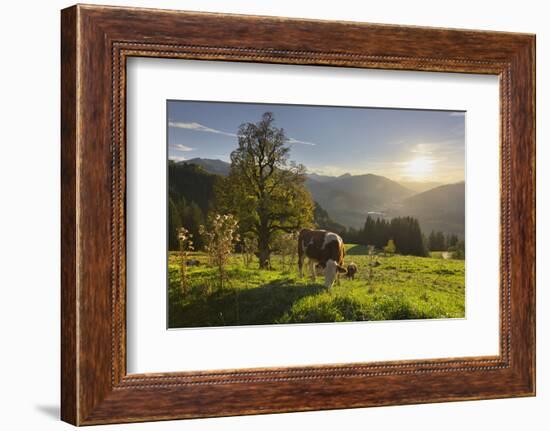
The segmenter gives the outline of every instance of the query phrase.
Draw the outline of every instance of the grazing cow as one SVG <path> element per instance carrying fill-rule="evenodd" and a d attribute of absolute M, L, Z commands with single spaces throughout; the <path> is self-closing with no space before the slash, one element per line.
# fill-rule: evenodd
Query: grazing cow
<path fill-rule="evenodd" d="M 298 239 L 298 264 L 300 277 L 303 277 L 303 265 L 305 257 L 307 256 L 312 279 L 315 280 L 315 266 L 324 269 L 325 279 L 325 287 L 331 287 L 336 279 L 339 285 L 339 273 L 346 273 L 346 269 L 343 267 L 345 251 L 343 242 L 339 235 L 323 230 L 316 230 L 304 229 L 300 231 Z"/>
<path fill-rule="evenodd" d="M 354 280 L 355 275 L 358 271 L 357 265 L 353 262 L 351 262 L 351 263 L 347 265 L 347 278 L 351 280 Z"/>

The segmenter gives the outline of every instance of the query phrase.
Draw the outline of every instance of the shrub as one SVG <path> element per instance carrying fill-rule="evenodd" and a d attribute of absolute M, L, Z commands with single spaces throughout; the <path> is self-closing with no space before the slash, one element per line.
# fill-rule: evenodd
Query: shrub
<path fill-rule="evenodd" d="M 252 261 L 253 257 L 258 251 L 258 246 L 256 237 L 250 233 L 249 233 L 244 236 L 242 246 L 242 250 L 243 260 L 246 268 L 249 268 Z"/>
<path fill-rule="evenodd" d="M 292 267 L 296 261 L 297 253 L 297 245 L 298 235 L 295 231 L 290 233 L 282 233 L 277 236 L 274 242 L 273 247 L 273 251 L 275 251 L 280 255 L 281 261 L 282 270 L 288 269 Z"/>
<path fill-rule="evenodd" d="M 395 253 L 396 249 L 395 243 L 394 243 L 393 239 L 389 239 L 387 244 L 384 248 L 384 253 L 387 254 L 393 255 Z"/>
<path fill-rule="evenodd" d="M 229 214 L 223 215 L 217 214 L 208 218 L 208 226 L 201 225 L 199 230 L 205 241 L 205 249 L 209 257 L 211 265 L 215 266 L 218 270 L 220 288 L 223 288 L 224 283 L 227 279 L 227 274 L 225 269 L 229 261 L 235 244 L 240 239 L 237 233 L 238 223 L 234 216 Z"/>
<path fill-rule="evenodd" d="M 449 247 L 448 251 L 452 252 L 452 255 L 453 259 L 465 260 L 465 244 L 463 240 L 457 242 L 454 246 L 450 247 Z"/>
<path fill-rule="evenodd" d="M 187 274 L 187 259 L 190 251 L 194 251 L 193 241 L 192 239 L 193 235 L 184 227 L 180 227 L 177 231 L 177 236 L 179 248 L 180 279 L 180 287 L 183 294 L 186 294 L 188 285 Z"/>

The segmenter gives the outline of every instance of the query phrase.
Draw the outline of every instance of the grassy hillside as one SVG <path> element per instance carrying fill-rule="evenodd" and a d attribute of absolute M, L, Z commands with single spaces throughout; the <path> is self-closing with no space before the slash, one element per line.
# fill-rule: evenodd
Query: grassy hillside
<path fill-rule="evenodd" d="M 192 253 L 192 258 L 199 260 L 201 265 L 188 268 L 189 289 L 184 296 L 180 288 L 180 277 L 177 252 L 169 255 L 169 327 L 188 327 L 330 322 L 440 318 L 464 318 L 464 261 L 436 258 L 423 258 L 407 256 L 375 257 L 380 266 L 370 268 L 366 247 L 348 245 L 347 263 L 354 261 L 360 269 L 354 282 L 343 278 L 340 285 L 327 290 L 322 284 L 323 278 L 318 276 L 316 282 L 298 277 L 295 263 L 283 262 L 278 255 L 272 259 L 273 270 L 258 270 L 256 265 L 246 268 L 240 255 L 234 255 L 228 269 L 230 282 L 222 289 L 218 287 L 216 270 L 208 266 L 206 255 L 200 252 Z"/>

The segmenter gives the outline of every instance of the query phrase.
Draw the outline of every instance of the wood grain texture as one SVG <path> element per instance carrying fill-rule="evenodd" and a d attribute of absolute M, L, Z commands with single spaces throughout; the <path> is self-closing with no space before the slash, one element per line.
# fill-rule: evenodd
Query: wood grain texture
<path fill-rule="evenodd" d="M 535 39 L 533 35 L 244 16 L 79 5 L 62 11 L 62 411 L 63 420 L 78 425 L 198 417 L 328 409 L 534 395 L 535 388 L 535 208 L 534 75 Z M 494 74 L 500 76 L 501 132 L 501 303 L 500 354 L 495 357 L 442 358 L 430 360 L 257 369 L 126 375 L 125 339 L 125 192 L 125 142 L 126 58 L 136 56 L 350 67 Z"/>
<path fill-rule="evenodd" d="M 77 61 L 76 38 L 77 31 L 76 22 L 76 8 L 68 9 L 62 16 L 61 27 L 61 176 L 61 253 L 62 257 L 61 276 L 62 289 L 61 294 L 61 361 L 62 365 L 61 374 L 61 419 L 71 423 L 76 423 L 78 406 L 77 383 L 78 366 L 77 361 L 77 305 L 76 290 L 77 286 L 76 273 L 76 258 L 77 254 L 76 245 L 76 214 L 77 210 L 76 201 L 76 102 L 77 98 L 76 67 Z"/>

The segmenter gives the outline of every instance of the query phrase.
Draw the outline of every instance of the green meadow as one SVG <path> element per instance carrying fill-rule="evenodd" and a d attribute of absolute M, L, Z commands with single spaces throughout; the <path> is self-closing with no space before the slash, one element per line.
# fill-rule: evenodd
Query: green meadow
<path fill-rule="evenodd" d="M 243 255 L 233 254 L 227 269 L 226 279 L 221 287 L 217 269 L 209 265 L 207 255 L 202 252 L 191 252 L 187 259 L 197 260 L 199 265 L 187 267 L 187 286 L 184 293 L 181 287 L 181 276 L 178 252 L 170 252 L 168 265 L 169 277 L 169 328 L 248 325 L 393 320 L 413 319 L 462 318 L 465 314 L 465 283 L 464 260 L 444 259 L 441 253 L 433 253 L 430 257 L 369 255 L 366 247 L 348 243 L 345 263 L 355 262 L 359 269 L 354 281 L 342 276 L 339 284 L 328 289 L 323 286 L 324 278 L 320 273 L 313 282 L 304 267 L 304 279 L 298 276 L 296 261 L 276 255 L 271 256 L 271 269 L 258 269 L 257 260 L 246 267 Z"/>

